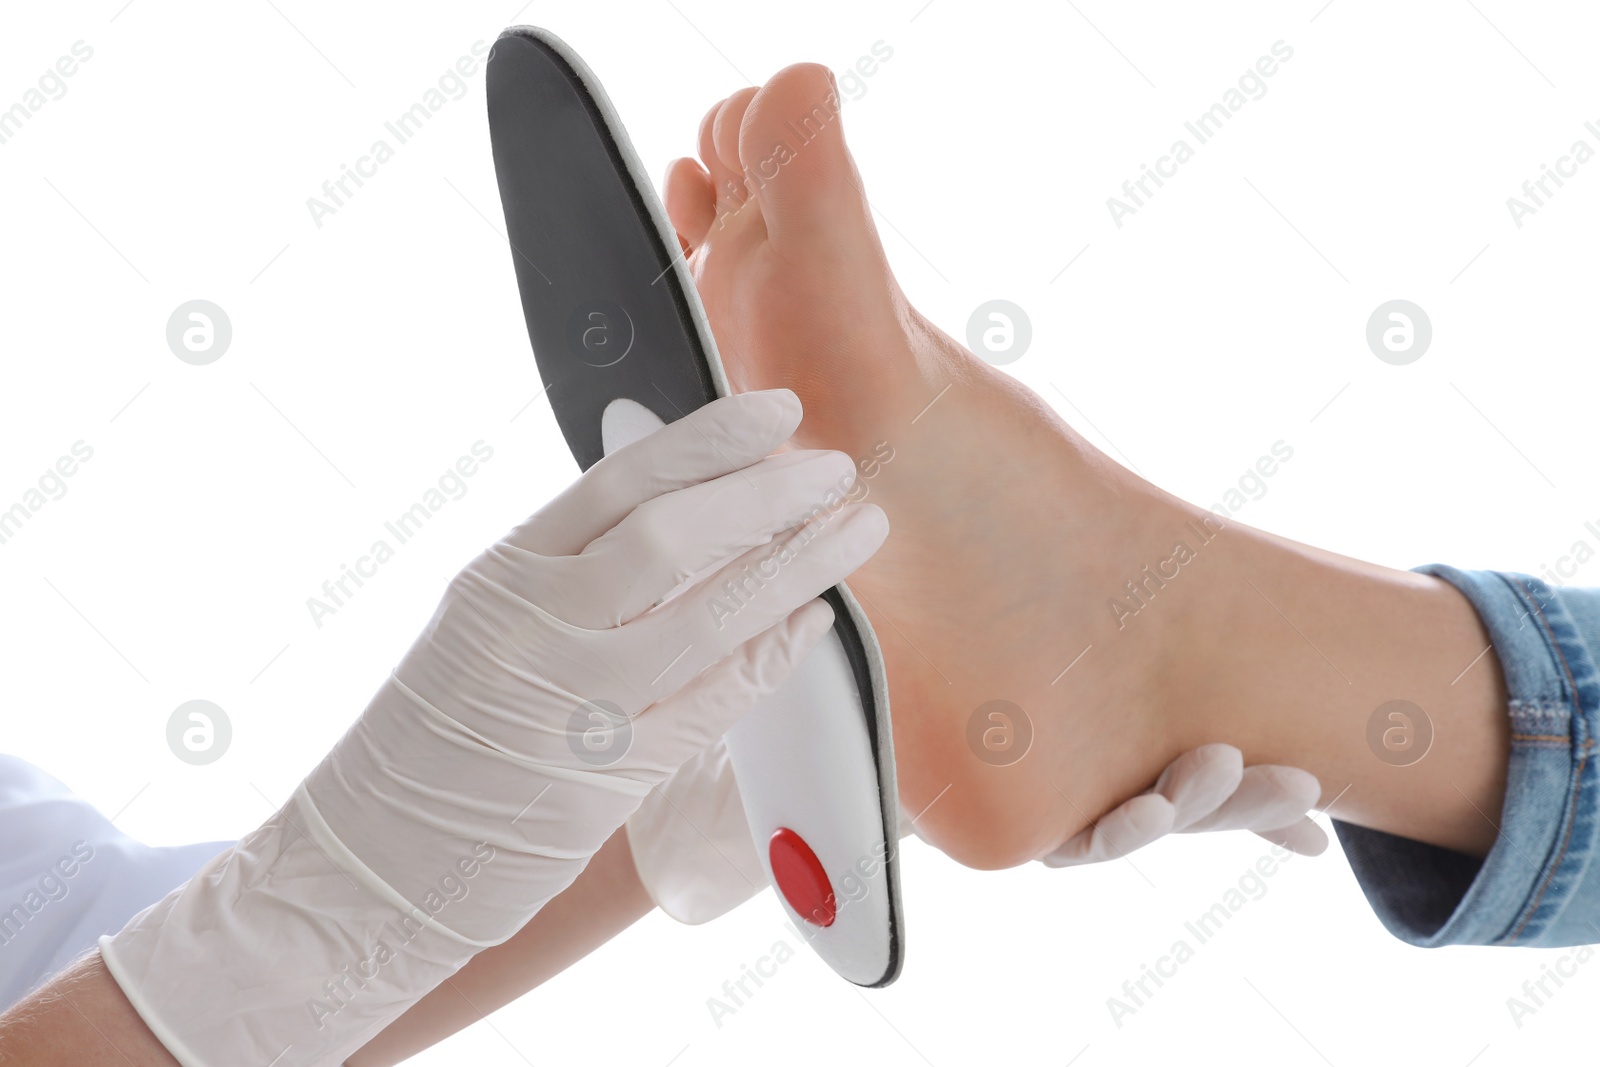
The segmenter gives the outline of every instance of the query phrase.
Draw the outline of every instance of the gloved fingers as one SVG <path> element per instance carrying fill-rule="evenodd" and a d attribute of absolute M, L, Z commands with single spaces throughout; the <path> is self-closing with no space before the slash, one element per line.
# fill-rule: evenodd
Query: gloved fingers
<path fill-rule="evenodd" d="M 1149 793 L 1136 796 L 1101 818 L 1095 825 L 1080 832 L 1040 860 L 1047 867 L 1058 868 L 1097 863 L 1122 857 L 1164 836 L 1171 831 L 1175 812 L 1174 805 L 1161 794 Z"/>
<path fill-rule="evenodd" d="M 876 551 L 887 532 L 887 518 L 875 504 L 851 505 L 733 559 L 707 578 L 623 626 L 597 630 L 578 628 L 555 617 L 525 596 L 531 568 L 525 555 L 497 544 L 455 577 L 419 645 L 428 648 L 428 655 L 409 655 L 395 674 L 408 690 L 478 734 L 489 732 L 529 759 L 546 746 L 559 754 L 564 743 L 562 729 L 570 713 L 633 717 L 671 696 L 697 676 L 849 575 Z M 527 730 L 529 713 L 537 709 L 550 715 L 543 732 Z"/>
<path fill-rule="evenodd" d="M 1245 769 L 1237 788 L 1229 798 L 1214 811 L 1190 825 L 1186 832 L 1243 829 L 1264 830 L 1288 825 L 1302 816 L 1315 805 L 1321 794 L 1320 784 L 1314 776 L 1298 768 L 1275 765 L 1257 765 Z"/>
<path fill-rule="evenodd" d="M 1175 808 L 1173 832 L 1183 832 L 1214 813 L 1236 795 L 1244 773 L 1242 754 L 1235 746 L 1217 743 L 1200 746 L 1179 756 L 1163 771 L 1152 791 L 1166 797 Z"/>
<path fill-rule="evenodd" d="M 772 542 L 744 553 L 707 578 L 657 608 L 620 627 L 595 635 L 605 639 L 599 647 L 613 662 L 636 662 L 629 675 L 635 688 L 625 696 L 638 709 L 671 695 L 700 673 L 832 586 L 838 584 L 874 554 L 888 533 L 888 521 L 882 510 L 872 503 L 847 506 Z"/>
<path fill-rule="evenodd" d="M 547 556 L 577 554 L 647 500 L 748 467 L 770 454 L 794 432 L 803 415 L 798 397 L 785 388 L 722 397 L 603 458 L 568 488 L 509 534 L 505 541 L 525 550 Z"/>
<path fill-rule="evenodd" d="M 512 568 L 524 578 L 520 593 L 566 623 L 589 629 L 605 629 L 630 621 L 677 589 L 684 581 L 751 548 L 765 545 L 785 530 L 843 502 L 856 473 L 852 458 L 841 452 L 813 450 L 781 453 L 727 475 L 648 499 L 577 555 L 526 558 L 527 567 Z"/>
<path fill-rule="evenodd" d="M 1271 830 L 1256 830 L 1257 835 L 1268 841 L 1302 855 L 1311 856 L 1319 855 L 1328 848 L 1328 838 L 1323 828 L 1307 816 L 1303 816 L 1287 826 Z"/>
<path fill-rule="evenodd" d="M 744 714 L 784 683 L 833 625 L 834 613 L 826 602 L 816 598 L 770 628 L 739 645 L 669 697 L 651 707 L 634 721 L 635 745 L 628 761 L 630 769 L 646 769 L 664 779 L 700 752 L 719 741 Z"/>

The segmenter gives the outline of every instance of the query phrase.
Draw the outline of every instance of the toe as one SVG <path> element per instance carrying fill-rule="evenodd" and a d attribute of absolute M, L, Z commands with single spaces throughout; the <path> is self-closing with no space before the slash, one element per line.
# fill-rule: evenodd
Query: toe
<path fill-rule="evenodd" d="M 668 216 L 687 252 L 691 252 L 702 243 L 715 217 L 715 195 L 709 174 L 696 160 L 680 157 L 669 164 L 664 185 L 664 201 Z"/>
<path fill-rule="evenodd" d="M 742 176 L 737 167 L 731 168 L 723 162 L 715 147 L 714 132 L 716 121 L 727 101 L 723 100 L 714 105 L 703 118 L 699 130 L 698 148 L 701 159 L 709 175 L 715 194 L 717 205 L 725 204 L 731 209 L 742 203 L 746 195 Z"/>
<path fill-rule="evenodd" d="M 712 147 L 723 166 L 743 180 L 743 170 L 739 147 L 741 125 L 751 102 L 760 90 L 752 86 L 740 90 L 728 97 L 719 109 L 712 126 Z"/>
<path fill-rule="evenodd" d="M 860 183 L 844 140 L 837 89 L 832 73 L 824 66 L 809 63 L 790 66 L 779 72 L 755 94 L 743 116 L 739 140 L 741 164 L 749 190 L 758 196 L 769 233 L 774 240 L 803 240 L 810 235 L 837 233 L 842 214 L 866 210 Z"/>

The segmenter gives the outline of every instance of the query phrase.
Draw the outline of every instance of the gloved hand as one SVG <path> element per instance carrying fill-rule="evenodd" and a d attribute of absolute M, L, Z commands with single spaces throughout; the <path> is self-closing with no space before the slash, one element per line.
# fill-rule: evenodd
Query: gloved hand
<path fill-rule="evenodd" d="M 792 433 L 802 414 L 794 393 L 779 390 L 720 399 L 608 457 L 456 576 L 426 628 L 353 726 L 271 820 L 101 945 L 106 964 L 139 1013 L 184 1066 L 336 1063 L 482 948 L 504 941 L 572 880 L 645 795 L 712 742 L 789 674 L 831 626 L 832 611 L 816 597 L 870 558 L 888 531 L 882 510 L 862 504 L 787 530 L 854 470 L 849 456 L 830 452 L 769 453 Z M 724 583 L 761 563 L 762 586 L 732 614 L 709 610 Z"/>
<path fill-rule="evenodd" d="M 1318 855 L 1328 847 L 1326 833 L 1305 814 L 1316 804 L 1321 792 L 1317 778 L 1298 768 L 1275 765 L 1244 767 L 1241 751 L 1228 744 L 1207 744 L 1183 754 L 1168 765 L 1150 791 L 1129 800 L 1040 860 L 1048 867 L 1068 867 L 1118 858 L 1169 834 L 1247 829 L 1274 843 L 1304 855 Z"/>
<path fill-rule="evenodd" d="M 1302 854 L 1317 855 L 1327 847 L 1326 834 L 1305 815 L 1320 797 L 1316 778 L 1297 768 L 1267 765 L 1245 768 L 1237 747 L 1211 743 L 1181 755 L 1166 768 L 1151 791 L 1127 801 L 1040 861 L 1053 868 L 1113 860 L 1171 833 L 1247 829 Z M 628 838 L 639 877 L 654 901 L 671 917 L 690 924 L 708 922 L 738 906 L 768 884 L 749 830 L 725 747 L 719 741 L 691 759 L 647 797 L 627 822 Z M 915 830 L 903 816 L 899 830 L 902 838 Z"/>

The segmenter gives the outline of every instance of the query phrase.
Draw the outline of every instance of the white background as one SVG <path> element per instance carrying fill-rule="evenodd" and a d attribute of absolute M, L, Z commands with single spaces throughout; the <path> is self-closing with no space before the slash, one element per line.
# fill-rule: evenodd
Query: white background
<path fill-rule="evenodd" d="M 95 455 L 0 553 L 0 643 L 7 669 L 3 747 L 61 776 L 137 837 L 163 844 L 239 834 L 266 816 L 345 727 L 427 617 L 449 573 L 573 477 L 529 354 L 491 166 L 481 73 L 319 230 L 304 206 L 456 61 L 512 21 L 541 23 L 568 39 L 602 78 L 652 173 L 694 148 L 699 117 L 719 97 L 803 58 L 844 69 L 882 40 L 894 51 L 844 113 L 893 263 L 914 302 L 958 338 L 977 304 L 1001 296 L 1031 314 L 1034 346 L 1010 368 L 1095 442 L 1171 491 L 1210 505 L 1280 438 L 1295 450 L 1243 521 L 1397 567 L 1432 561 L 1540 572 L 1600 521 L 1592 462 L 1597 374 L 1592 330 L 1600 161 L 1588 165 L 1519 230 L 1504 202 L 1600 118 L 1594 15 L 1575 4 L 1308 2 L 1216 5 L 855 0 L 761 5 L 685 0 L 348 6 L 101 0 L 83 5 L 8 5 L 0 23 L 0 107 L 10 106 L 79 39 L 95 54 L 0 152 L 5 238 L 0 263 L 0 508 L 11 505 L 80 438 Z M 801 953 L 719 1029 L 705 1001 L 788 934 L 766 895 L 706 929 L 653 917 L 567 974 L 424 1059 L 435 1064 L 672 1063 L 1079 1064 L 1214 1062 L 1500 1064 L 1585 1056 L 1600 968 L 1587 966 L 1519 1029 L 1505 1001 L 1563 952 L 1406 948 L 1381 930 L 1338 853 L 1291 863 L 1139 1013 L 1114 1026 L 1105 1000 L 1159 955 L 1266 850 L 1254 837 L 1173 840 L 1098 870 L 970 873 L 914 841 L 904 851 L 910 958 L 899 985 L 863 995 Z M 304 604 L 480 438 L 496 450 L 469 487 L 320 630 Z M 1104 204 L 1279 39 L 1295 51 L 1256 99 L 1119 230 Z M 225 707 L 236 736 L 221 762 L 196 769 L 173 758 L 163 736 L 170 711 L 197 696 Z M 233 347 L 210 367 L 181 364 L 165 346 L 167 316 L 194 297 L 220 303 L 234 323 Z M 1427 309 L 1433 347 L 1410 367 L 1380 363 L 1363 341 L 1368 314 L 1397 296 Z"/>

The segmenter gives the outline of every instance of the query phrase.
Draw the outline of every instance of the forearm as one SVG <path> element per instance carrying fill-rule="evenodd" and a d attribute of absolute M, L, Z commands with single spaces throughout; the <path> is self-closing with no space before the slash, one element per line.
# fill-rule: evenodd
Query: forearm
<path fill-rule="evenodd" d="M 479 953 L 453 977 L 421 999 L 346 1062 L 353 1067 L 378 1067 L 398 1063 L 523 995 L 596 949 L 654 908 L 635 871 L 624 829 L 616 831 L 569 888 L 553 899 L 510 940 Z M 0 1017 L 0 1063 L 47 1067 L 176 1067 L 177 1063 L 140 1018 L 95 951 Z"/>
<path fill-rule="evenodd" d="M 398 1063 L 502 1007 L 579 961 L 654 908 L 635 870 L 624 828 L 612 835 L 574 882 L 545 906 L 512 939 L 477 954 L 455 976 L 431 991 L 345 1062 L 352 1067 L 383 1067 Z"/>
<path fill-rule="evenodd" d="M 177 1067 L 177 1063 L 142 1020 L 112 978 L 97 951 L 75 963 L 0 1017 L 0 1065 L 25 1065 L 29 1067 Z"/>

